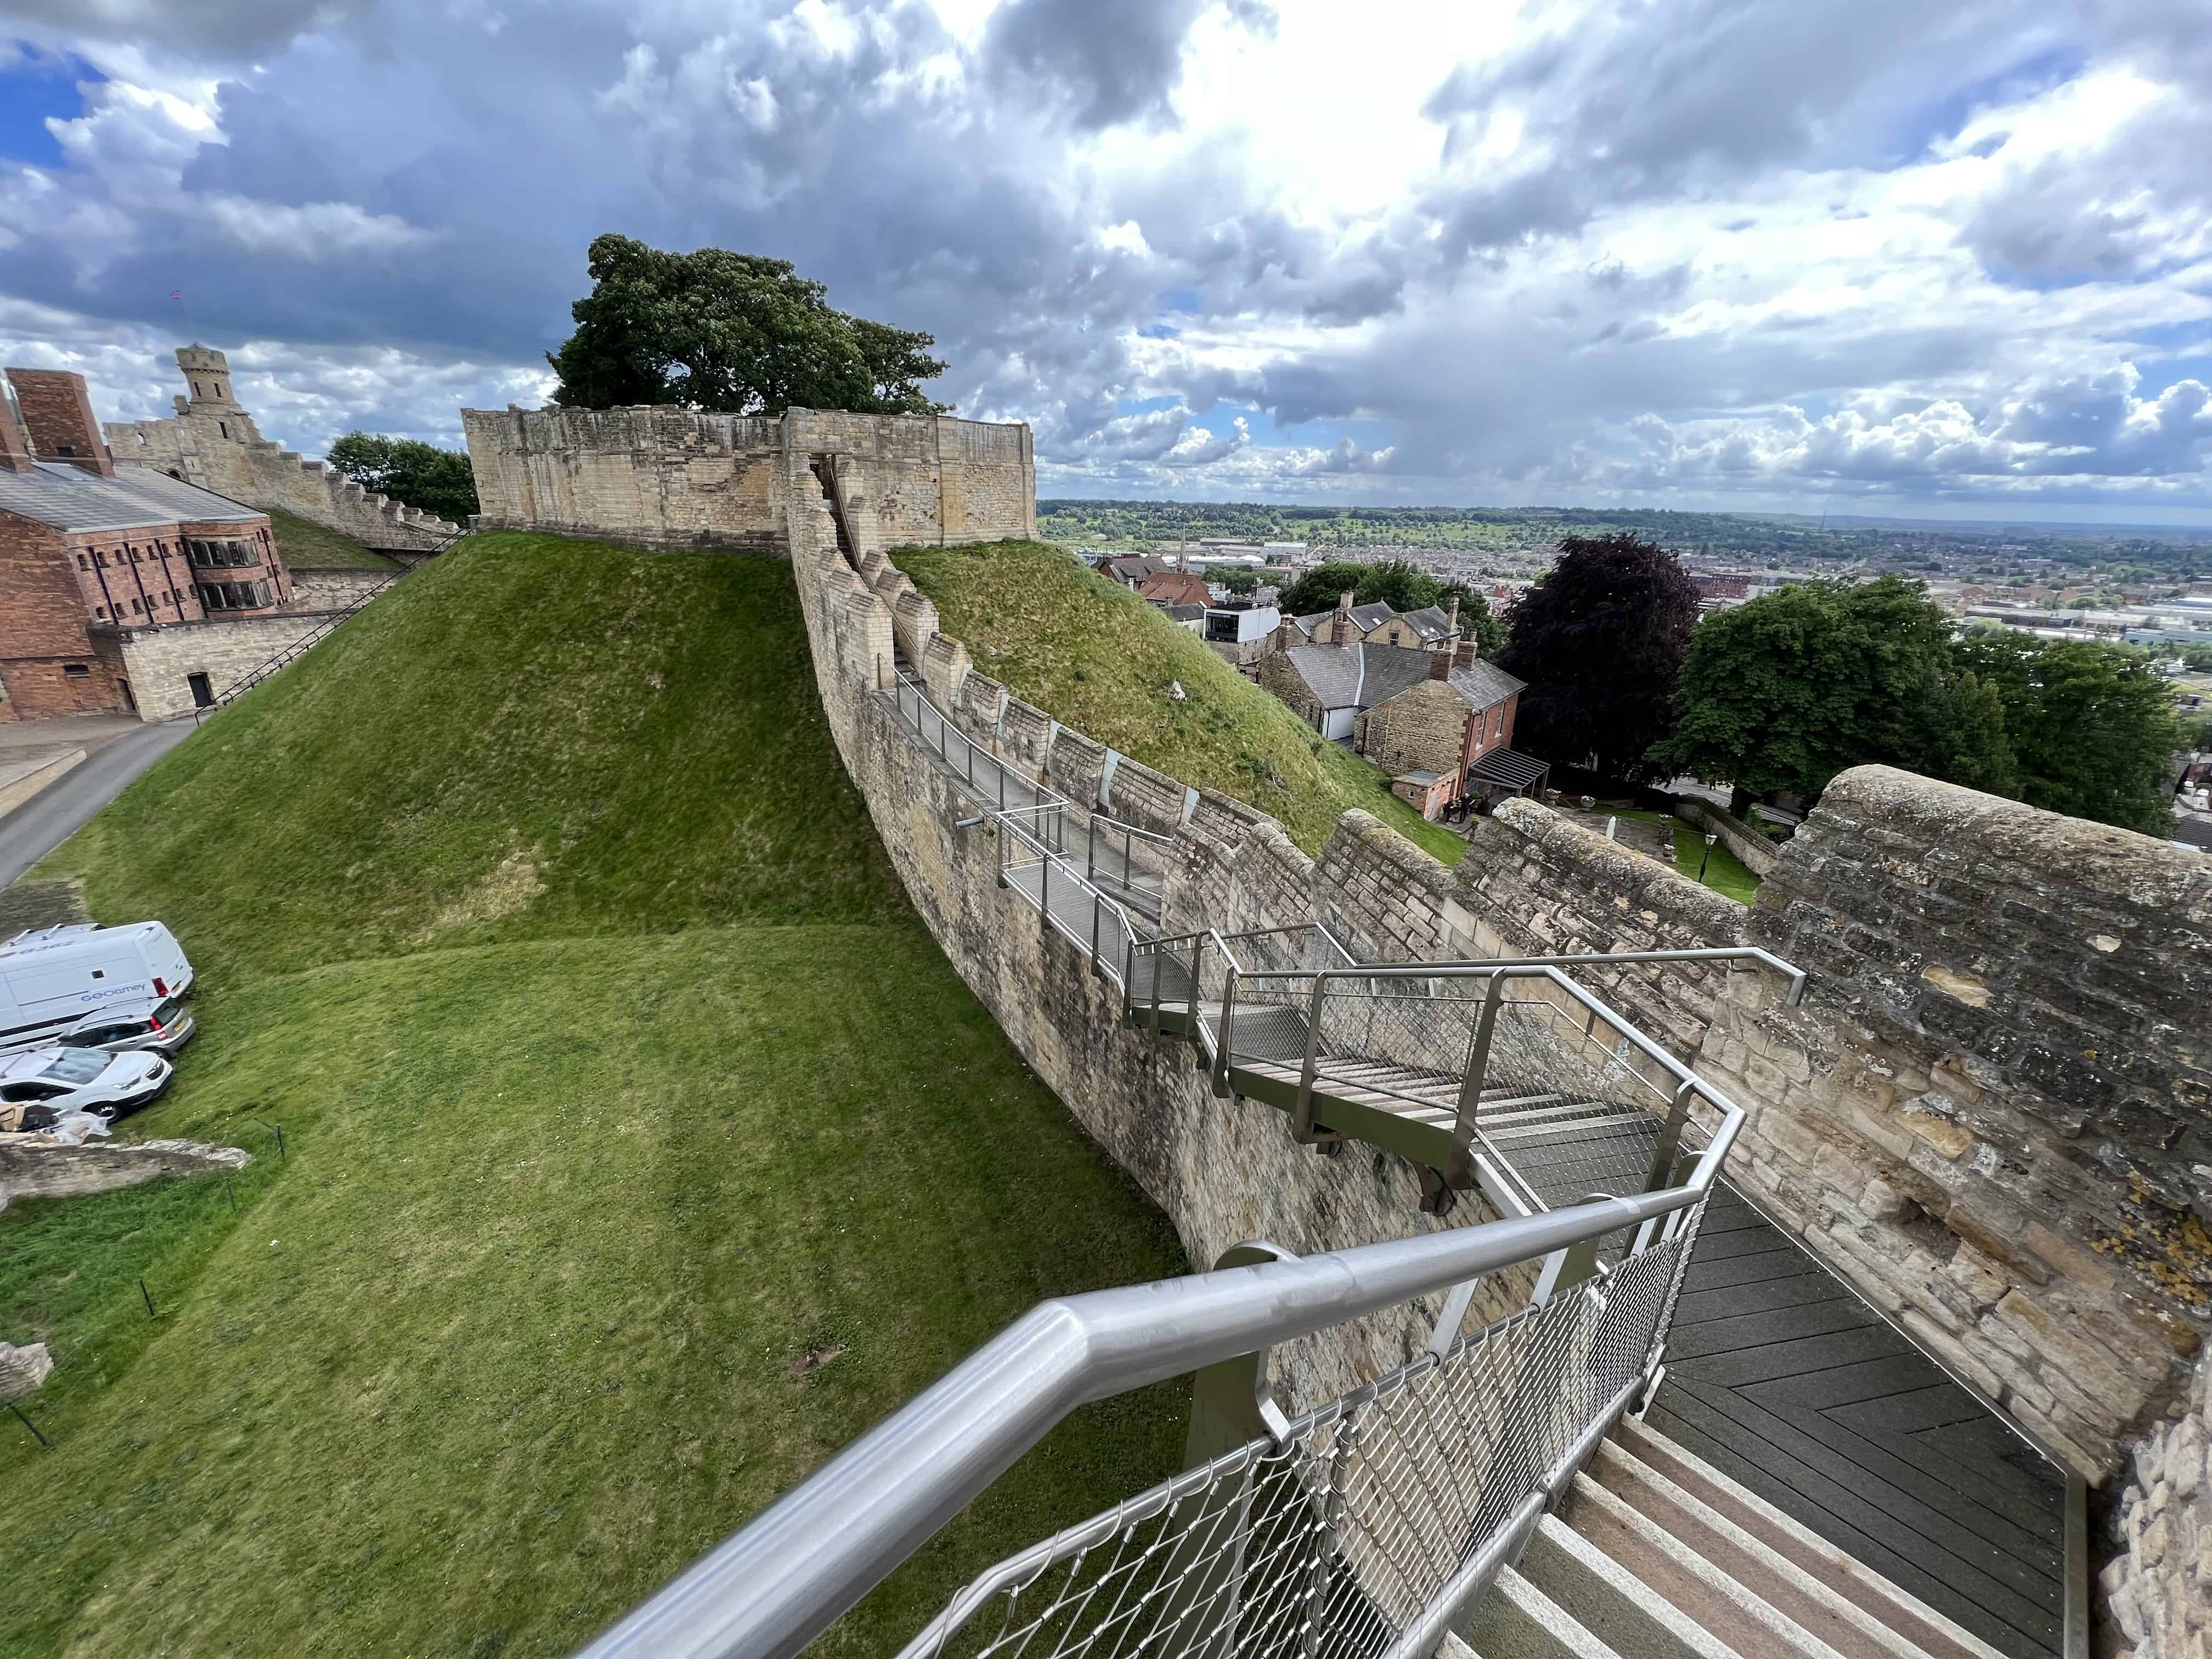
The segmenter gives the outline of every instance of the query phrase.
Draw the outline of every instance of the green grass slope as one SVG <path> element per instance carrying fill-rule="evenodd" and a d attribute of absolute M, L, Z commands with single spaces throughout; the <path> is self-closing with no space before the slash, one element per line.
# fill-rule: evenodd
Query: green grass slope
<path fill-rule="evenodd" d="M 1390 794 L 1382 769 L 1318 736 L 1273 696 L 1237 674 L 1200 641 L 1123 586 L 1084 568 L 1059 549 L 1036 543 L 1005 542 L 971 547 L 898 550 L 890 556 L 938 609 L 945 630 L 968 646 L 977 668 L 1065 724 L 1186 783 L 1211 787 L 1274 815 L 1301 848 L 1316 854 L 1344 811 L 1356 805 L 1374 813 L 1444 861 L 1456 863 L 1467 843 Z M 1170 683 L 1181 683 L 1186 700 L 1173 700 Z"/>
<path fill-rule="evenodd" d="M 277 550 L 286 564 L 294 568 L 399 568 L 398 562 L 348 535 L 277 508 L 268 509 Z"/>
<path fill-rule="evenodd" d="M 1164 1221 L 1070 1121 L 954 975 L 907 905 L 823 732 L 787 566 L 504 535 L 478 538 L 425 571 L 169 755 L 38 873 L 80 876 L 96 916 L 167 918 L 199 967 L 202 1030 L 171 1097 L 128 1124 L 129 1134 L 228 1140 L 259 1154 L 243 1175 L 13 1206 L 0 1216 L 0 1339 L 51 1341 L 59 1369 L 28 1407 L 55 1444 L 45 1452 L 9 1419 L 0 1463 L 16 1546 L 0 1602 L 10 1654 L 563 1653 L 1039 1297 L 1186 1270 Z M 1094 1407 L 1056 1433 L 842 1626 L 823 1652 L 888 1652 L 968 1573 L 1176 1467 L 1182 1408 L 1171 1389 Z"/>

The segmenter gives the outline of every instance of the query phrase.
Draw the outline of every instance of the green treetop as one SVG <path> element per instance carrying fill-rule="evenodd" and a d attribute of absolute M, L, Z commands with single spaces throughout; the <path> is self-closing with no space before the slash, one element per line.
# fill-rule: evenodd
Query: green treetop
<path fill-rule="evenodd" d="M 571 307 L 577 329 L 549 362 L 560 374 L 556 401 L 581 408 L 663 403 L 737 414 L 777 414 L 788 406 L 885 414 L 925 415 L 950 410 L 926 397 L 921 384 L 944 373 L 946 364 L 927 355 L 934 337 L 838 312 L 828 305 L 823 284 L 800 277 L 789 262 L 708 247 L 684 254 L 662 252 L 622 235 L 605 234 L 588 251 L 592 291 Z"/>

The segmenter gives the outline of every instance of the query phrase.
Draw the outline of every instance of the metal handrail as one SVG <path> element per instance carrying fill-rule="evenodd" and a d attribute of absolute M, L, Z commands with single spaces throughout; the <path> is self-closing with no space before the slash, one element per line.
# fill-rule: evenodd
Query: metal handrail
<path fill-rule="evenodd" d="M 1078 1407 L 1249 1353 L 1682 1212 L 1706 1198 L 1743 1117 L 1733 1108 L 1686 1183 L 1661 1191 L 1331 1253 L 1064 1297 L 1041 1304 L 579 1651 L 587 1659 L 781 1659 L 798 1654 Z"/>

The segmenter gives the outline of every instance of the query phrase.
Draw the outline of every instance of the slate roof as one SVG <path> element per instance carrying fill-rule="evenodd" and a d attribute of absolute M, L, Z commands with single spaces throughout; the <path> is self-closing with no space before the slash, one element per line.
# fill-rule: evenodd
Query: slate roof
<path fill-rule="evenodd" d="M 1296 625 L 1310 638 L 1317 640 L 1322 637 L 1319 631 L 1335 614 L 1331 609 L 1291 618 Z"/>
<path fill-rule="evenodd" d="M 1401 620 L 1411 626 L 1424 641 L 1439 641 L 1454 631 L 1448 613 L 1437 606 L 1429 606 L 1401 613 Z"/>
<path fill-rule="evenodd" d="M 1431 654 L 1423 650 L 1362 642 L 1345 647 L 1315 645 L 1291 647 L 1285 654 L 1315 699 L 1323 708 L 1370 708 L 1411 688 L 1426 677 Z"/>
<path fill-rule="evenodd" d="M 1363 605 L 1353 605 L 1349 614 L 1356 628 L 1363 633 L 1369 632 L 1390 620 L 1395 613 L 1387 603 L 1377 602 Z"/>
<path fill-rule="evenodd" d="M 1486 660 L 1480 659 L 1470 667 L 1455 667 L 1449 677 L 1449 683 L 1468 698 L 1473 708 L 1486 708 L 1499 702 L 1526 688 L 1527 684 Z"/>
<path fill-rule="evenodd" d="M 104 477 L 68 463 L 41 461 L 28 473 L 0 471 L 0 510 L 65 532 L 153 528 L 185 520 L 251 523 L 266 516 L 260 511 L 146 467 L 123 467 L 112 477 Z"/>
<path fill-rule="evenodd" d="M 1525 683 L 1485 660 L 1479 660 L 1471 667 L 1454 667 L 1448 678 L 1448 684 L 1467 701 L 1471 709 L 1480 710 L 1492 707 L 1525 688 Z M 1369 649 L 1402 649 L 1401 654 L 1421 657 L 1425 665 L 1431 653 L 1425 650 L 1415 651 L 1399 648 L 1372 647 Z M 1401 695 L 1413 685 L 1407 684 L 1391 695 Z M 1372 707 L 1371 702 L 1360 706 Z"/>
<path fill-rule="evenodd" d="M 1171 605 L 1166 607 L 1166 615 L 1179 624 L 1185 624 L 1194 621 L 1202 621 L 1207 614 L 1207 607 L 1201 605 Z"/>

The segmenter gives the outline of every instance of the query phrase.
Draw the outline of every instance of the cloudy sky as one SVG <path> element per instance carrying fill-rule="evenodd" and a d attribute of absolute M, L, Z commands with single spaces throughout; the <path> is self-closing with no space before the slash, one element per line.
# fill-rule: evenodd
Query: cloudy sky
<path fill-rule="evenodd" d="M 665 247 L 716 245 L 792 258 L 844 308 L 935 332 L 960 412 L 1034 424 L 1044 494 L 1422 503 L 1563 503 L 2212 524 L 2212 39 L 2203 0 L 0 0 L 0 359 L 81 368 L 112 418 L 165 413 L 181 338 L 224 345 L 265 432 L 313 453 L 353 425 L 457 442 L 459 407 L 540 403 L 592 235 L 614 229 Z"/>

